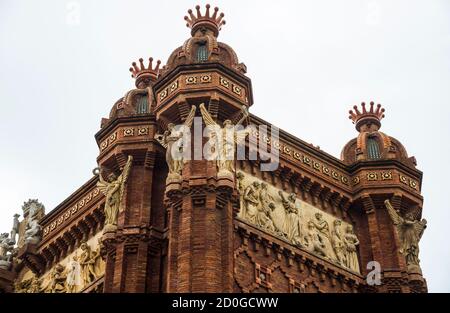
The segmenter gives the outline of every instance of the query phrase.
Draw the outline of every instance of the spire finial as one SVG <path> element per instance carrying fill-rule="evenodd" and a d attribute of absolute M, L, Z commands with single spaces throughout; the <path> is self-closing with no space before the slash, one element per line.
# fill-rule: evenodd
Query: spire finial
<path fill-rule="evenodd" d="M 349 113 L 349 119 L 351 119 L 355 125 L 356 129 L 360 131 L 361 126 L 371 124 L 377 125 L 378 129 L 381 127 L 381 120 L 385 117 L 384 113 L 385 109 L 381 107 L 381 104 L 377 104 L 376 110 L 374 112 L 374 101 L 370 102 L 370 107 L 369 112 L 366 108 L 365 102 L 361 102 L 362 111 L 363 112 L 359 111 L 356 105 L 353 107 L 354 111 L 350 110 Z"/>
<path fill-rule="evenodd" d="M 224 14 L 223 12 L 218 15 L 219 8 L 217 7 L 214 8 L 214 12 L 211 17 L 210 10 L 210 5 L 206 3 L 206 10 L 204 15 L 201 14 L 200 8 L 199 4 L 195 7 L 197 16 L 194 15 L 191 9 L 188 10 L 189 17 L 187 16 L 184 17 L 187 23 L 187 27 L 191 28 L 191 35 L 194 35 L 196 31 L 202 27 L 208 28 L 213 31 L 215 37 L 217 37 L 222 26 L 226 24 L 225 20 L 223 20 Z"/>
<path fill-rule="evenodd" d="M 141 57 L 139 60 L 139 67 L 136 62 L 133 62 L 129 70 L 132 74 L 131 76 L 136 79 L 135 85 L 139 88 L 145 88 L 149 86 L 153 82 L 157 80 L 159 76 L 159 67 L 162 61 L 158 60 L 155 67 L 153 67 L 153 59 L 151 56 L 147 67 L 145 67 L 144 61 Z"/>

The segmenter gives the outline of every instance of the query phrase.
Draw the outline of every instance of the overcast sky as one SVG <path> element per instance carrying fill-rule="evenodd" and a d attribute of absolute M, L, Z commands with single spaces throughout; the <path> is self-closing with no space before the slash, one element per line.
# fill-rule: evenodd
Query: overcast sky
<path fill-rule="evenodd" d="M 375 101 L 387 108 L 382 131 L 400 140 L 411 155 L 417 158 L 419 169 L 423 171 L 424 216 L 429 223 L 421 242 L 421 264 L 431 292 L 450 292 L 450 245 L 448 241 L 450 221 L 448 189 L 449 180 L 450 90 L 450 1 L 373 0 L 317 1 L 259 1 L 211 1 L 224 12 L 227 23 L 222 29 L 219 40 L 231 45 L 248 68 L 248 76 L 252 79 L 255 103 L 249 111 L 339 158 L 343 146 L 358 134 L 348 117 L 348 109 L 362 101 Z M 128 70 L 132 61 L 152 56 L 165 62 L 172 51 L 191 35 L 183 19 L 187 10 L 206 1 L 60 1 L 36 1 L 0 0 L 0 146 L 0 232 L 10 232 L 13 213 L 21 213 L 21 206 L 28 198 L 38 198 L 46 207 L 47 213 L 91 177 L 99 151 L 93 136 L 99 129 L 101 117 L 107 117 L 114 102 L 135 86 Z"/>

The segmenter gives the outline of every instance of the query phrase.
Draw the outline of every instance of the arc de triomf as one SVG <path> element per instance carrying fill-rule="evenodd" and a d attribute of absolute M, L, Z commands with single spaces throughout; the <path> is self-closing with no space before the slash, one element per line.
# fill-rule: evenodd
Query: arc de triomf
<path fill-rule="evenodd" d="M 208 5 L 189 10 L 185 19 L 192 35 L 168 57 L 166 65 L 141 59 L 130 68 L 136 87 L 114 103 L 108 117 L 101 120 L 101 126 L 95 137 L 99 147 L 98 166 L 88 181 L 50 212 L 35 198 L 25 202 L 20 213 L 14 216 L 12 231 L 0 236 L 0 288 L 3 292 L 48 293 L 83 292 L 292 292 L 427 292 L 427 287 L 419 265 L 419 241 L 427 222 L 422 218 L 421 171 L 416 168 L 416 161 L 398 140 L 380 131 L 385 109 L 372 102 L 353 107 L 349 117 L 357 129 L 356 137 L 344 145 L 340 160 L 249 113 L 253 101 L 251 80 L 246 76 L 246 67 L 231 47 L 218 41 L 219 32 L 225 23 L 222 12 Z"/>

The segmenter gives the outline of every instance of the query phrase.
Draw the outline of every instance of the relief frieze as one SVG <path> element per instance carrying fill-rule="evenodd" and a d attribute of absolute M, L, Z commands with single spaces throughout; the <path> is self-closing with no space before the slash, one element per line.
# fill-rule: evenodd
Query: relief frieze
<path fill-rule="evenodd" d="M 295 193 L 287 193 L 249 174 L 241 171 L 237 173 L 238 187 L 240 198 L 240 210 L 238 214 L 238 218 L 299 248 L 310 252 L 319 257 L 353 272 L 360 273 L 357 253 L 359 242 L 352 225 L 321 210 L 297 198 Z"/>

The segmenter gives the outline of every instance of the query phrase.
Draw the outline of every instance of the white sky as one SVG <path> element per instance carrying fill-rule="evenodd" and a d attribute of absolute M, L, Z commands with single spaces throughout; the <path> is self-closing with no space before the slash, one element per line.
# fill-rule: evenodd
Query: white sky
<path fill-rule="evenodd" d="M 353 105 L 373 100 L 387 108 L 382 131 L 400 140 L 411 155 L 416 156 L 419 169 L 423 171 L 424 216 L 430 222 L 421 242 L 421 264 L 431 292 L 450 292 L 450 245 L 448 241 L 450 214 L 447 195 L 450 176 L 448 157 L 450 151 L 447 137 L 450 133 L 450 1 L 373 0 L 319 1 L 216 1 L 210 3 L 224 11 L 226 23 L 218 39 L 232 46 L 248 68 L 248 76 L 252 79 L 255 103 L 249 111 L 338 157 L 344 144 L 357 135 L 347 113 Z M 93 135 L 99 130 L 101 117 L 106 117 L 115 101 L 135 85 L 128 70 L 132 61 L 152 56 L 165 62 L 171 52 L 190 36 L 183 18 L 188 9 L 206 1 L 60 1 L 36 1 L 0 0 L 0 143 L 0 232 L 10 231 L 13 213 L 21 213 L 21 203 L 30 198 L 37 198 L 44 203 L 48 212 L 91 177 L 98 151 Z"/>

